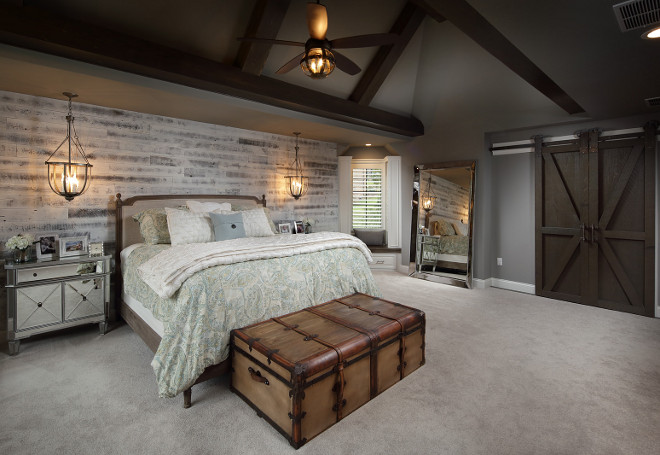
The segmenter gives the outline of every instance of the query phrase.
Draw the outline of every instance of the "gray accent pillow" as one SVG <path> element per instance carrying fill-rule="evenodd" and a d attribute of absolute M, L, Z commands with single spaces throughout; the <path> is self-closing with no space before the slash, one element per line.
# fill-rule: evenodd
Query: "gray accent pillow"
<path fill-rule="evenodd" d="M 243 216 L 241 212 L 229 214 L 221 214 L 210 212 L 209 216 L 212 222 L 216 241 L 227 240 L 246 237 L 246 234 L 243 220 Z"/>
<path fill-rule="evenodd" d="M 385 245 L 385 230 L 373 229 L 363 229 L 353 228 L 356 237 L 363 241 L 366 245 L 371 246 L 381 246 Z"/>

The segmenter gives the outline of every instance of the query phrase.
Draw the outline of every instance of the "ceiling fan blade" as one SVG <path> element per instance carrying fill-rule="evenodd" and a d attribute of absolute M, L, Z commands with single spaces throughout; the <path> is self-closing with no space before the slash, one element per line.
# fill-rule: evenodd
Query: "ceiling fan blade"
<path fill-rule="evenodd" d="M 310 36 L 315 39 L 321 40 L 325 39 L 328 26 L 328 20 L 326 6 L 316 3 L 307 3 L 307 23 Z"/>
<path fill-rule="evenodd" d="M 332 52 L 335 58 L 335 63 L 337 68 L 346 73 L 350 75 L 354 75 L 359 73 L 361 71 L 360 67 L 347 57 L 333 50 Z"/>
<path fill-rule="evenodd" d="M 271 39 L 264 38 L 248 37 L 241 37 L 236 39 L 240 40 L 238 41 L 243 41 L 260 43 L 272 45 L 278 45 L 299 46 L 304 47 L 305 43 L 291 41 Z"/>
<path fill-rule="evenodd" d="M 286 73 L 290 71 L 300 64 L 300 60 L 303 58 L 305 53 L 304 52 L 298 55 L 297 55 L 288 62 L 278 69 L 275 74 L 282 74 Z"/>
<path fill-rule="evenodd" d="M 361 35 L 336 39 L 331 41 L 331 45 L 333 49 L 340 48 L 353 48 L 377 46 L 393 44 L 397 41 L 398 35 L 391 33 L 385 33 L 381 34 L 375 34 Z"/>

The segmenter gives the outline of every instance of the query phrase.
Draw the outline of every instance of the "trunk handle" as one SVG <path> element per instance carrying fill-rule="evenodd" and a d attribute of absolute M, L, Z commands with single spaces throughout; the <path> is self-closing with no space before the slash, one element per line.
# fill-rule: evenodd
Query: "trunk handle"
<path fill-rule="evenodd" d="M 255 371 L 252 367 L 248 367 L 248 372 L 250 373 L 252 380 L 263 383 L 268 387 L 269 383 L 268 379 L 263 376 L 262 376 L 260 371 Z"/>

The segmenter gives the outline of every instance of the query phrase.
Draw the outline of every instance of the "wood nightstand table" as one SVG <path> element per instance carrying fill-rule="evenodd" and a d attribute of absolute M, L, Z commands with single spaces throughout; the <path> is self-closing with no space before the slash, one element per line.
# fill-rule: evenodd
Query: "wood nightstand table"
<path fill-rule="evenodd" d="M 101 333 L 106 334 L 110 297 L 111 255 L 93 257 L 85 256 L 68 257 L 57 260 L 42 260 L 24 263 L 5 263 L 7 290 L 7 335 L 10 355 L 18 354 L 21 339 L 37 334 L 79 325 L 98 322 Z"/>

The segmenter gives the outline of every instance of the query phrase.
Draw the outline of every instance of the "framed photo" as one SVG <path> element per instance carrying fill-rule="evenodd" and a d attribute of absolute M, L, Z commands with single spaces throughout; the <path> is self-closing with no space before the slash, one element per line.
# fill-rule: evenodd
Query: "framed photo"
<path fill-rule="evenodd" d="M 279 224 L 278 225 L 278 229 L 280 234 L 291 234 L 291 227 L 289 223 L 281 223 Z"/>
<path fill-rule="evenodd" d="M 295 221 L 295 228 L 296 234 L 304 234 L 304 226 L 303 221 Z"/>
<path fill-rule="evenodd" d="M 88 254 L 88 238 L 85 236 L 81 236 L 79 237 L 64 237 L 60 238 L 59 243 L 60 258 L 66 257 L 84 255 Z"/>
<path fill-rule="evenodd" d="M 47 235 L 39 236 L 37 239 L 39 243 L 36 246 L 36 250 L 38 260 L 47 259 L 53 259 L 57 255 L 58 251 L 58 235 L 52 234 L 54 235 Z"/>

